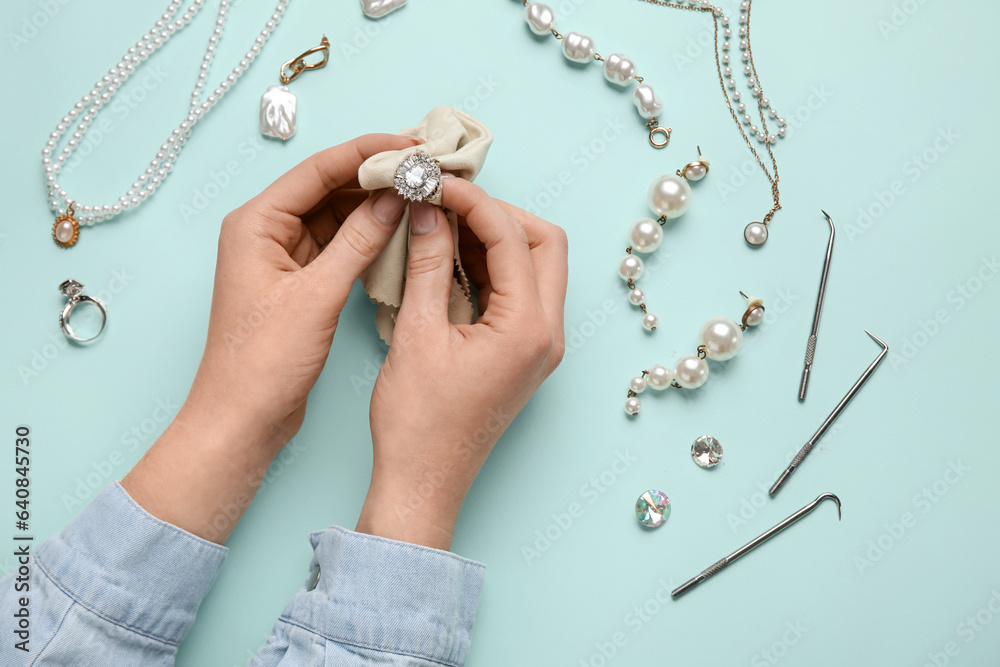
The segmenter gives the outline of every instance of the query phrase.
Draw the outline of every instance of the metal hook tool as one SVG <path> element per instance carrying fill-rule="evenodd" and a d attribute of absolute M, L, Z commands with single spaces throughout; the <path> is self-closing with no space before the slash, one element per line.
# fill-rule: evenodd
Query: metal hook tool
<path fill-rule="evenodd" d="M 872 374 L 888 352 L 888 346 L 881 340 L 866 330 L 867 334 L 883 348 L 879 354 L 829 415 L 816 432 L 799 451 L 785 470 L 769 490 L 770 495 L 774 496 L 792 473 L 802 462 L 818 441 Z"/>
<path fill-rule="evenodd" d="M 672 597 L 676 598 L 688 591 L 723 569 L 739 558 L 807 515 L 825 499 L 832 499 L 838 506 L 838 521 L 841 517 L 841 503 L 838 497 L 832 493 L 823 493 L 810 503 L 753 540 L 717 562 L 698 575 L 677 588 L 672 593 Z"/>
<path fill-rule="evenodd" d="M 798 396 L 799 400 L 804 400 L 805 398 L 815 350 L 820 319 L 832 254 L 835 234 L 834 224 L 831 217 L 825 211 L 821 211 L 826 217 L 830 227 L 830 232 L 817 300 L 811 332 L 808 340 L 804 367 Z"/>

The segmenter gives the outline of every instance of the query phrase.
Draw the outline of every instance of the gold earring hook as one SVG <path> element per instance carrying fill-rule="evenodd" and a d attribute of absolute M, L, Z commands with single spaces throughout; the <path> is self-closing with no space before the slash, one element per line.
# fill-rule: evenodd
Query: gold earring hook
<path fill-rule="evenodd" d="M 316 69 L 324 67 L 328 63 L 329 57 L 329 42 L 326 36 L 324 35 L 319 46 L 309 49 L 298 56 L 284 63 L 281 67 L 279 79 L 283 85 L 286 85 L 300 75 L 303 71 Z M 323 56 L 321 61 L 311 64 L 307 63 L 305 59 L 309 56 L 318 52 L 322 52 Z M 286 74 L 286 70 L 292 71 Z"/>

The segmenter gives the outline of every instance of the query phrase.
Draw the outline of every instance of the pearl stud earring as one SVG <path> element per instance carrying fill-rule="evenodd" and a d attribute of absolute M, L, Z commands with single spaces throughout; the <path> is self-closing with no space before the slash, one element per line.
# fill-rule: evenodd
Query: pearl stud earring
<path fill-rule="evenodd" d="M 632 224 L 629 234 L 630 245 L 626 249 L 626 256 L 619 262 L 618 273 L 629 288 L 628 300 L 631 304 L 640 308 L 643 314 L 643 328 L 653 332 L 659 324 L 658 317 L 647 310 L 645 292 L 636 286 L 636 282 L 644 272 L 644 262 L 635 253 L 649 254 L 659 248 L 663 240 L 662 226 L 670 219 L 680 217 L 689 209 L 691 202 L 691 190 L 689 182 L 701 181 L 709 172 L 709 162 L 702 154 L 698 147 L 699 158 L 673 174 L 665 174 L 654 180 L 647 193 L 647 201 L 651 210 L 658 218 L 641 218 Z"/>
<path fill-rule="evenodd" d="M 706 321 L 699 331 L 697 353 L 684 355 L 677 359 L 673 368 L 662 364 L 655 364 L 630 380 L 625 407 L 626 413 L 633 416 L 640 412 L 642 405 L 638 395 L 648 387 L 656 391 L 662 391 L 669 387 L 688 389 L 697 389 L 706 383 L 709 377 L 709 367 L 706 359 L 721 361 L 732 359 L 742 349 L 743 333 L 748 327 L 758 326 L 763 320 L 764 312 L 763 300 L 755 297 L 748 297 L 741 292 L 749 303 L 739 323 L 727 317 L 714 317 Z"/>

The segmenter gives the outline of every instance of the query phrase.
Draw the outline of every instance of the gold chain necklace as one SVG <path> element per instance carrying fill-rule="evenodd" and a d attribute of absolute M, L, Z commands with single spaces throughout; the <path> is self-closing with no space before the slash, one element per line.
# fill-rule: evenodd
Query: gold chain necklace
<path fill-rule="evenodd" d="M 773 202 L 773 206 L 760 222 L 752 222 L 745 227 L 744 237 L 752 245 L 762 245 L 767 239 L 767 226 L 777 211 L 781 209 L 779 186 L 780 179 L 777 162 L 773 151 L 774 137 L 768 133 L 767 120 L 768 115 L 777 120 L 780 134 L 784 135 L 784 121 L 773 114 L 765 113 L 764 98 L 762 91 L 755 96 L 761 124 L 761 133 L 765 138 L 764 144 L 774 173 L 769 169 L 749 138 L 733 106 L 732 98 L 726 87 L 726 78 L 723 73 L 723 64 L 720 59 L 719 36 L 720 21 L 725 21 L 728 25 L 728 19 L 714 6 L 707 4 L 689 6 L 663 0 L 641 0 L 644 2 L 665 7 L 712 14 L 714 31 L 715 59 L 720 86 L 730 113 L 739 130 L 744 141 L 770 183 Z M 745 35 L 740 35 L 745 42 L 744 59 L 759 90 L 760 82 L 753 58 L 750 42 L 750 24 L 749 20 L 752 0 L 745 0 L 741 5 L 741 22 L 745 28 Z M 734 79 L 730 78 L 730 88 L 735 89 Z"/>

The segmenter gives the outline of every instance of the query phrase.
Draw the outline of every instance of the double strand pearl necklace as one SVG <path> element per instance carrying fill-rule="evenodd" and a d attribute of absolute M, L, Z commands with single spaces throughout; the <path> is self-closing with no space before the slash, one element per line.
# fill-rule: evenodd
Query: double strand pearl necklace
<path fill-rule="evenodd" d="M 773 206 L 760 222 L 752 222 L 745 227 L 744 236 L 748 244 L 760 246 L 767 240 L 767 225 L 780 208 L 778 168 L 772 148 L 786 133 L 786 124 L 763 92 L 755 66 L 750 45 L 749 23 L 751 0 L 741 2 L 738 34 L 747 87 L 757 102 L 760 127 L 751 115 L 733 76 L 730 52 L 733 33 L 728 16 L 718 7 L 705 0 L 691 0 L 688 5 L 664 0 L 642 0 L 653 4 L 673 8 L 711 13 L 713 17 L 716 61 L 720 85 L 728 107 L 746 144 L 764 172 L 771 186 Z M 555 30 L 556 18 L 552 8 L 542 3 L 523 0 L 525 20 L 533 33 L 540 36 L 549 33 L 562 42 L 563 53 L 567 59 L 577 63 L 602 62 L 605 79 L 624 88 L 638 82 L 631 99 L 649 128 L 649 142 L 653 147 L 662 148 L 668 144 L 673 128 L 661 126 L 658 116 L 663 112 L 663 104 L 651 85 L 638 75 L 635 63 L 624 54 L 615 53 L 605 58 L 596 51 L 594 40 L 585 34 L 573 32 L 564 35 Z M 769 170 L 747 134 L 747 130 L 766 148 L 773 171 Z M 770 135 L 766 117 L 774 119 L 778 127 L 776 133 Z M 720 50 L 719 37 L 720 26 L 724 37 Z"/>
<path fill-rule="evenodd" d="M 220 0 L 215 29 L 209 39 L 185 117 L 161 146 L 153 159 L 128 190 L 112 204 L 82 205 L 70 197 L 57 181 L 57 176 L 78 145 L 92 120 L 144 61 L 165 44 L 171 37 L 189 24 L 204 4 L 204 0 L 192 0 L 192 5 L 177 18 L 183 0 L 172 0 L 166 10 L 150 29 L 69 111 L 52 132 L 42 151 L 42 160 L 50 207 L 59 214 L 52 228 L 53 240 L 62 247 L 67 248 L 75 244 L 79 236 L 80 224 L 89 225 L 116 217 L 127 210 L 136 208 L 160 186 L 172 169 L 178 155 L 196 123 L 231 89 L 257 56 L 279 22 L 289 0 L 279 0 L 272 14 L 248 51 L 217 88 L 203 100 L 202 95 L 206 79 L 227 19 L 231 0 Z M 60 139 L 75 121 L 78 125 L 55 160 L 52 155 Z"/>

